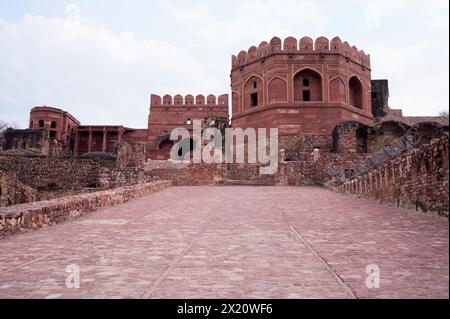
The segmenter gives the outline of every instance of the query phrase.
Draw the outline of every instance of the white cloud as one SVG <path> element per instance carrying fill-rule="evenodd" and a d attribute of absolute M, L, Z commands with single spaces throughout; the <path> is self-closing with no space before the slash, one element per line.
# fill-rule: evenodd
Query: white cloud
<path fill-rule="evenodd" d="M 219 88 L 217 77 L 221 75 L 207 73 L 201 59 L 194 56 L 186 48 L 167 42 L 136 39 L 132 32 L 112 33 L 102 26 L 80 17 L 79 11 L 76 6 L 69 6 L 67 18 L 51 18 L 27 15 L 16 24 L 0 19 L 0 42 L 5 44 L 0 52 L 0 116 L 7 121 L 19 121 L 25 125 L 27 111 L 34 105 L 47 105 L 65 108 L 86 123 L 137 125 L 144 128 L 147 124 L 149 91 L 176 93 L 200 93 L 205 85 L 214 90 Z M 183 87 L 183 92 L 172 92 L 173 87 Z"/>

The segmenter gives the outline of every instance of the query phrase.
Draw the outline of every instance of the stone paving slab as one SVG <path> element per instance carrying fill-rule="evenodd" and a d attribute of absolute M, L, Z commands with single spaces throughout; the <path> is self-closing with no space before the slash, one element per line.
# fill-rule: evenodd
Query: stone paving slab
<path fill-rule="evenodd" d="M 438 216 L 406 211 L 335 193 L 316 187 L 277 187 L 217 186 L 213 187 L 174 187 L 122 205 L 103 209 L 73 221 L 0 241 L 0 298 L 449 298 L 448 221 Z M 380 289 L 366 288 L 366 266 L 376 264 L 380 270 Z M 66 282 L 68 265 L 77 265 L 80 269 L 80 289 L 67 289 Z"/>

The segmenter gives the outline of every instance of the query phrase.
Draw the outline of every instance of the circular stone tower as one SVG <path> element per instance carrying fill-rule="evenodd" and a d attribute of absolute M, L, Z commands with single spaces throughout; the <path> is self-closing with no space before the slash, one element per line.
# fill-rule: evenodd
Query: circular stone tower
<path fill-rule="evenodd" d="M 48 131 L 49 137 L 59 141 L 64 151 L 68 146 L 73 148 L 74 136 L 76 128 L 80 125 L 80 122 L 71 114 L 61 109 L 47 106 L 37 106 L 32 109 L 30 113 L 30 118 L 29 129 L 42 129 Z"/>
<path fill-rule="evenodd" d="M 373 124 L 371 105 L 371 80 L 370 57 L 361 51 L 336 37 L 330 41 L 324 37 L 320 37 L 314 41 L 308 36 L 298 40 L 290 36 L 283 41 L 275 36 L 269 43 L 264 41 L 257 47 L 253 46 L 247 51 L 242 51 L 236 56 L 232 56 L 231 84 L 232 90 L 232 126 L 243 128 L 279 128 L 279 135 L 296 135 L 305 134 L 319 136 L 330 136 L 337 124 L 349 120 L 357 121 L 369 125 Z"/>

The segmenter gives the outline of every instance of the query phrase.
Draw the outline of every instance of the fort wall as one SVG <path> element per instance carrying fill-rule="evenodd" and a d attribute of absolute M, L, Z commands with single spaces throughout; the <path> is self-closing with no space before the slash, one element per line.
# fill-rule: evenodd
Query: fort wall
<path fill-rule="evenodd" d="M 229 109 L 228 94 L 218 96 L 212 95 L 205 96 L 200 94 L 195 97 L 192 95 L 183 96 L 179 95 L 172 96 L 166 95 L 162 97 L 152 94 L 150 100 L 150 110 L 148 130 L 147 158 L 159 160 L 165 160 L 169 158 L 170 150 L 174 143 L 169 138 L 171 131 L 176 128 L 184 128 L 191 132 L 193 127 L 193 120 L 200 120 L 204 124 L 205 119 L 215 116 L 226 118 L 229 116 Z"/>
<path fill-rule="evenodd" d="M 422 145 L 420 149 L 412 150 L 397 158 L 391 160 L 379 167 L 373 169 L 364 175 L 339 185 L 338 181 L 334 181 L 333 189 L 339 192 L 360 196 L 398 207 L 423 211 L 434 211 L 448 218 L 449 208 L 449 201 L 448 197 L 449 179 L 448 136 L 443 136 L 439 139 L 435 139 L 429 144 Z"/>

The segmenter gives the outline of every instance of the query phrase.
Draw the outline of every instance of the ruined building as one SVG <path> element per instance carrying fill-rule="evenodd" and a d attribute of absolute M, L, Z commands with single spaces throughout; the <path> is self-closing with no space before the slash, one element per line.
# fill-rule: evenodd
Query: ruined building
<path fill-rule="evenodd" d="M 4 133 L 2 151 L 21 150 L 43 155 L 62 156 L 85 156 L 116 155 L 119 145 L 126 144 L 143 159 L 162 160 L 168 159 L 170 150 L 174 142 L 169 140 L 172 128 L 181 127 L 191 130 L 194 119 L 204 120 L 212 116 L 223 118 L 231 117 L 231 127 L 248 128 L 279 128 L 280 146 L 284 150 L 288 160 L 304 159 L 313 149 L 319 149 L 323 152 L 334 151 L 369 153 L 384 145 L 411 127 L 416 127 L 424 133 L 426 142 L 448 131 L 448 117 L 403 117 L 401 110 L 390 109 L 388 104 L 389 90 L 387 80 L 372 80 L 370 56 L 336 37 L 330 41 L 324 36 L 314 40 L 306 36 L 298 40 L 290 36 L 283 41 L 275 37 L 269 42 L 263 41 L 258 47 L 252 46 L 248 50 L 232 56 L 231 77 L 231 114 L 229 114 L 228 95 L 188 96 L 151 95 L 148 127 L 142 129 L 128 128 L 121 125 L 83 125 L 69 112 L 46 106 L 31 109 L 29 129 L 23 130 L 9 130 Z M 345 139 L 338 133 L 346 126 L 352 126 L 354 142 L 342 144 Z"/>

